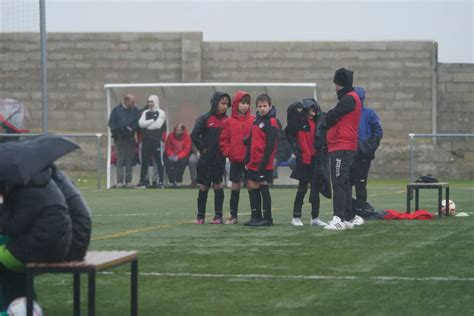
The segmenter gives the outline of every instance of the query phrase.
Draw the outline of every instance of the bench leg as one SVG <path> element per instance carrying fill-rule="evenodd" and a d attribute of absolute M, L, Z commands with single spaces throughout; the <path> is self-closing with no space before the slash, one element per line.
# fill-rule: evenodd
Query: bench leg
<path fill-rule="evenodd" d="M 33 316 L 33 295 L 34 279 L 34 275 L 33 273 L 26 270 L 26 305 L 27 303 L 26 314 L 28 316 Z"/>
<path fill-rule="evenodd" d="M 91 316 L 95 316 L 95 308 L 96 288 L 96 272 L 94 271 L 90 271 L 92 272 L 88 272 L 88 315 Z"/>
<path fill-rule="evenodd" d="M 131 262 L 131 315 L 133 316 L 137 316 L 138 314 L 138 286 L 137 288 L 138 282 L 138 262 L 139 261 L 135 260 Z"/>
<path fill-rule="evenodd" d="M 80 273 L 74 273 L 73 288 L 73 300 L 74 316 L 80 316 Z"/>
<path fill-rule="evenodd" d="M 407 213 L 411 213 L 411 206 L 412 190 L 408 188 L 407 189 L 407 206 L 406 211 Z"/>
<path fill-rule="evenodd" d="M 419 209 L 419 189 L 415 189 L 415 211 L 418 211 Z"/>
<path fill-rule="evenodd" d="M 449 216 L 449 206 L 450 192 L 449 187 L 446 187 L 445 192 L 446 206 L 448 207 L 448 211 L 447 211 L 446 215 Z"/>

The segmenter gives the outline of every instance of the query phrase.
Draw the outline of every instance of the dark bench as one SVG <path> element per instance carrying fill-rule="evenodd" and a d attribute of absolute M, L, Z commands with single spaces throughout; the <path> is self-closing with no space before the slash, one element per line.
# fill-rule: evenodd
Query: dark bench
<path fill-rule="evenodd" d="M 27 264 L 25 272 L 26 274 L 27 315 L 32 316 L 34 276 L 46 273 L 73 273 L 73 308 L 75 316 L 80 315 L 80 273 L 88 273 L 88 315 L 95 315 L 96 281 L 96 272 L 112 268 L 127 263 L 131 263 L 131 315 L 137 315 L 137 306 L 138 294 L 137 290 L 138 278 L 138 251 L 89 251 L 83 261 L 78 261 L 54 263 L 33 263 Z"/>
<path fill-rule="evenodd" d="M 446 207 L 448 207 L 449 195 L 449 182 L 440 182 L 438 183 L 409 183 L 407 186 L 407 212 L 410 213 L 411 211 L 411 201 L 413 198 L 413 191 L 415 191 L 415 211 L 419 209 L 419 189 L 438 189 L 438 216 L 442 216 L 442 210 L 441 212 L 442 204 L 442 192 L 445 188 L 445 193 Z M 449 211 L 445 212 L 448 217 Z"/>

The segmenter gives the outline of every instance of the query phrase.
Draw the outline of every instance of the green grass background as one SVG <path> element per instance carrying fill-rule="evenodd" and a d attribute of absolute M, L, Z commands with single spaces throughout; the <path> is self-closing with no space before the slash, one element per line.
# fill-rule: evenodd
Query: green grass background
<path fill-rule="evenodd" d="M 470 315 L 474 314 L 474 182 L 464 181 L 451 183 L 451 199 L 455 201 L 458 212 L 467 212 L 470 217 L 453 217 L 424 221 L 397 221 L 375 220 L 349 231 L 332 232 L 309 226 L 310 207 L 307 203 L 303 210 L 304 227 L 289 226 L 296 189 L 271 189 L 275 226 L 262 228 L 251 228 L 240 225 L 194 225 L 197 193 L 196 189 L 132 190 L 96 190 L 92 175 L 91 180 L 78 182 L 87 201 L 93 212 L 93 250 L 139 250 L 139 315 Z M 123 266 L 97 276 L 97 315 L 129 315 L 129 266 Z M 38 300 L 47 315 L 72 315 L 72 276 L 66 274 L 38 276 L 35 281 Z M 393 209 L 404 211 L 406 203 L 406 182 L 401 180 L 378 180 L 369 182 L 369 200 L 378 210 Z M 421 190 L 420 208 L 435 212 L 437 200 L 435 190 Z M 250 214 L 247 192 L 241 191 L 240 222 L 247 220 Z M 321 217 L 328 221 L 332 215 L 332 201 L 322 198 Z M 87 301 L 86 277 L 82 276 L 82 303 L 85 314 Z M 213 192 L 209 194 L 206 223 L 213 215 Z M 304 279 L 295 276 L 353 277 L 352 278 Z M 230 191 L 225 189 L 225 209 L 227 217 Z M 250 275 L 268 275 L 267 279 Z M 184 274 L 179 276 L 159 275 L 164 274 Z"/>

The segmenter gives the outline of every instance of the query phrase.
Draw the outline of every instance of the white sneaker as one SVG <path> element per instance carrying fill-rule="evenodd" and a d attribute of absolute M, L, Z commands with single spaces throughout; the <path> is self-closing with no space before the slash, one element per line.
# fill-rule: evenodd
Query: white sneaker
<path fill-rule="evenodd" d="M 351 222 L 353 221 L 344 221 L 343 224 L 344 224 L 346 229 L 353 229 L 354 227 L 354 223 Z"/>
<path fill-rule="evenodd" d="M 351 221 L 355 226 L 359 226 L 364 224 L 365 222 L 363 218 L 357 215 L 355 215 L 355 216 Z"/>
<path fill-rule="evenodd" d="M 310 225 L 315 226 L 325 226 L 329 225 L 325 222 L 324 222 L 318 218 L 313 218 L 315 219 L 311 219 L 310 224 Z"/>
<path fill-rule="evenodd" d="M 323 228 L 326 230 L 345 230 L 346 228 L 345 224 L 342 221 L 338 216 L 333 216 L 333 219 Z"/>
<path fill-rule="evenodd" d="M 291 225 L 296 226 L 302 226 L 304 225 L 300 218 L 293 218 L 291 221 Z"/>

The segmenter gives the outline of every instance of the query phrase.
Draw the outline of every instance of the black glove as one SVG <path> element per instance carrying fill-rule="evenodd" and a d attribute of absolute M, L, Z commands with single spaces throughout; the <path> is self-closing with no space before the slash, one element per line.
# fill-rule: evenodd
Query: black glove
<path fill-rule="evenodd" d="M 301 160 L 301 151 L 297 143 L 298 142 L 292 142 L 291 144 L 291 148 L 292 152 L 298 160 Z"/>

